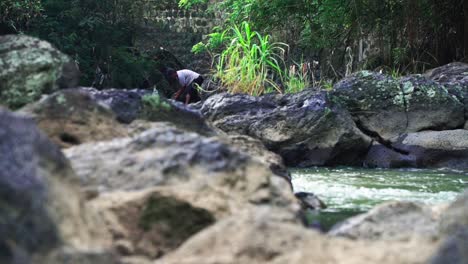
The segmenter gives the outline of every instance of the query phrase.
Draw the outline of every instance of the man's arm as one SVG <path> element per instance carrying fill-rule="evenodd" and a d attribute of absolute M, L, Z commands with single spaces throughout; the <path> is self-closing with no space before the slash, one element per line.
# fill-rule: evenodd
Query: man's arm
<path fill-rule="evenodd" d="M 177 99 L 180 95 L 185 89 L 186 87 L 184 86 L 180 88 L 172 97 L 172 99 L 177 100 Z"/>
<path fill-rule="evenodd" d="M 187 105 L 190 101 L 190 97 L 191 99 L 190 93 L 187 93 L 185 99 L 185 105 Z"/>

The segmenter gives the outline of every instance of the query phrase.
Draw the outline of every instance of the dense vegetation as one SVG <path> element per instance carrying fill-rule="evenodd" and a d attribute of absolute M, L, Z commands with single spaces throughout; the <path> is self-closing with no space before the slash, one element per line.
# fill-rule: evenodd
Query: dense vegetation
<path fill-rule="evenodd" d="M 384 1 L 364 0 L 219 0 L 209 2 L 210 10 L 225 18 L 226 23 L 214 30 L 207 42 L 195 46 L 194 51 L 209 51 L 216 63 L 213 68 L 222 83 L 232 87 L 233 91 L 238 91 L 238 84 L 233 83 L 233 76 L 240 76 L 241 90 L 254 94 L 260 94 L 265 91 L 282 90 L 297 91 L 317 83 L 317 79 L 337 79 L 359 69 L 380 69 L 398 74 L 421 71 L 456 60 L 464 60 L 468 51 L 468 5 L 461 0 L 388 0 Z M 24 33 L 34 35 L 49 41 L 76 60 L 83 74 L 81 85 L 92 85 L 98 87 L 142 87 L 162 77 L 155 70 L 161 65 L 155 65 L 154 54 L 134 49 L 135 39 L 143 20 L 144 0 L 104 0 L 100 1 L 84 0 L 5 0 L 0 2 L 0 33 Z M 179 5 L 189 8 L 195 5 L 206 4 L 208 0 L 180 0 Z"/>
<path fill-rule="evenodd" d="M 366 65 L 358 65 L 367 68 L 385 65 L 404 71 L 415 71 L 465 58 L 467 52 L 468 32 L 468 5 L 461 0 L 388 0 L 384 1 L 362 0 L 273 0 L 269 1 L 255 0 L 224 0 L 213 6 L 216 11 L 227 14 L 226 18 L 229 23 L 238 24 L 246 20 L 257 30 L 273 34 L 281 41 L 287 40 L 293 55 L 322 56 L 322 65 L 328 58 L 333 64 L 333 53 L 337 59 L 343 60 L 347 47 L 357 49 L 359 45 L 368 45 L 372 42 L 379 49 L 372 58 L 361 60 Z M 202 2 L 204 0 L 183 0 L 179 3 L 185 7 Z M 362 57 L 358 50 L 353 50 L 353 54 Z"/>

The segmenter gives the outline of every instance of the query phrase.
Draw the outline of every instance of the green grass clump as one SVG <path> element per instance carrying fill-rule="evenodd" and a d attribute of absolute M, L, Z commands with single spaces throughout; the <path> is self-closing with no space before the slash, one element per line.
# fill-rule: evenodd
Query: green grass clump
<path fill-rule="evenodd" d="M 247 22 L 243 22 L 240 26 L 235 25 L 230 28 L 218 36 L 225 40 L 230 40 L 222 52 L 214 56 L 216 63 L 214 76 L 232 93 L 244 93 L 256 96 L 263 94 L 269 88 L 282 92 L 277 82 L 282 82 L 283 76 L 282 65 L 284 65 L 283 55 L 285 51 L 286 44 L 277 42 L 270 42 L 270 35 L 263 36 L 258 32 L 252 30 Z"/>

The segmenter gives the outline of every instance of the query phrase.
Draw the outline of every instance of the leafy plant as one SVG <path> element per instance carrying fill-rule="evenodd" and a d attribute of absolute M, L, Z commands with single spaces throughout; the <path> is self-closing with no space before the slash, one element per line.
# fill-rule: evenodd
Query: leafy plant
<path fill-rule="evenodd" d="M 283 55 L 287 46 L 286 44 L 277 42 L 271 43 L 269 35 L 263 36 L 257 32 L 251 30 L 250 26 L 247 22 L 243 22 L 240 27 L 235 25 L 229 29 L 228 36 L 231 40 L 222 52 L 216 56 L 215 76 L 222 84 L 228 88 L 229 92 L 236 93 L 246 93 L 252 95 L 260 95 L 264 93 L 267 87 L 271 87 L 280 92 L 281 90 L 276 80 L 282 81 L 283 76 L 282 67 L 284 64 Z"/>
<path fill-rule="evenodd" d="M 289 67 L 285 84 L 285 93 L 295 93 L 299 92 L 312 85 L 310 76 L 314 73 L 311 72 L 310 63 L 300 62 L 302 63 L 294 63 Z"/>
<path fill-rule="evenodd" d="M 23 32 L 28 28 L 31 21 L 35 18 L 40 15 L 43 10 L 42 5 L 40 0 L 2 0 L 0 3 L 0 34 L 2 33 L 1 30 L 2 27 L 6 27 L 9 31 L 16 32 Z"/>

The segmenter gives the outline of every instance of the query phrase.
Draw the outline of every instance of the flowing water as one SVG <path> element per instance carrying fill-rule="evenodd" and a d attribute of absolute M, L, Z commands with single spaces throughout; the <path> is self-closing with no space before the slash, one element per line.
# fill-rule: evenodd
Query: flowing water
<path fill-rule="evenodd" d="M 413 201 L 428 204 L 439 204 L 453 201 L 464 189 L 468 188 L 468 172 L 441 170 L 413 169 L 375 169 L 349 168 L 325 168 L 291 169 L 292 181 L 295 192 L 305 191 L 314 193 L 324 201 L 328 207 L 312 218 L 320 223 L 323 229 L 328 230 L 333 224 L 346 218 L 368 210 L 377 204 L 387 201 Z"/>

